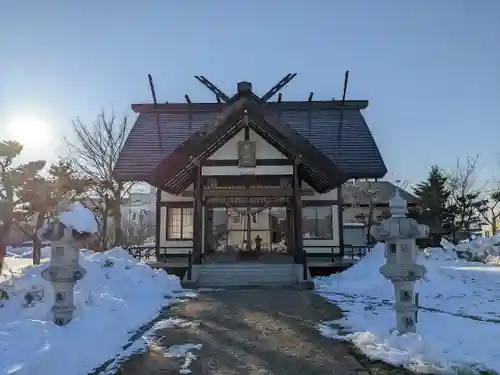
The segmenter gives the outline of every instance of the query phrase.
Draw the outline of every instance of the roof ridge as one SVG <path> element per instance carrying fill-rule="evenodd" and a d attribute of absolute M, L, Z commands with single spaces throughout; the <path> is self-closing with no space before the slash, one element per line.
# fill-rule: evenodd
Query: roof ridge
<path fill-rule="evenodd" d="M 161 104 L 145 103 L 132 104 L 131 109 L 137 113 L 152 112 L 183 111 L 219 111 L 235 103 L 225 104 L 227 103 L 207 102 L 203 102 L 199 103 L 165 103 Z M 322 101 L 295 101 L 267 102 L 262 104 L 265 108 L 288 109 L 310 110 L 326 108 L 338 108 L 342 107 L 342 101 L 338 100 L 326 100 Z M 346 100 L 343 108 L 360 109 L 365 109 L 369 103 L 367 100 Z"/>

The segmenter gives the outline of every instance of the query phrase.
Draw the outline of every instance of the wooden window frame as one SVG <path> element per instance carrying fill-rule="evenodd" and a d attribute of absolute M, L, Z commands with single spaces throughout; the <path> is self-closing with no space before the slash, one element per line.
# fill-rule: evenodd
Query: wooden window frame
<path fill-rule="evenodd" d="M 168 205 L 166 208 L 166 241 L 193 241 L 194 237 L 193 233 L 194 227 L 193 219 L 194 215 L 194 210 L 192 206 L 172 206 Z M 181 215 L 180 224 L 180 238 L 171 238 L 169 235 L 169 226 L 171 217 L 169 213 L 173 210 L 180 210 Z M 186 208 L 192 211 L 191 214 L 192 217 L 191 222 L 192 227 L 193 225 L 193 229 L 191 232 L 191 237 L 184 237 L 184 217 Z"/>
<path fill-rule="evenodd" d="M 323 238 L 310 238 L 304 237 L 305 233 L 304 232 L 304 226 L 303 224 L 302 230 L 303 240 L 312 240 L 327 241 L 332 240 L 334 239 L 333 218 L 333 207 L 331 204 L 329 205 L 320 204 L 322 205 L 304 205 L 302 211 L 302 219 L 304 222 L 304 208 L 310 209 L 314 209 L 315 211 L 315 232 L 317 233 L 319 232 L 318 227 L 318 217 L 317 213 L 318 209 L 322 209 L 326 207 L 329 208 L 330 212 L 330 218 L 329 223 L 330 233 L 329 237 Z"/>

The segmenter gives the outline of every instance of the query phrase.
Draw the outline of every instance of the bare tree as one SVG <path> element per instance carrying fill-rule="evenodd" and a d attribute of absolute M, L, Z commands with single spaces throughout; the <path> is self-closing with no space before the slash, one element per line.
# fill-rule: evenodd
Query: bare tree
<path fill-rule="evenodd" d="M 357 220 L 365 223 L 366 227 L 366 240 L 368 244 L 371 244 L 371 229 L 375 221 L 374 213 L 378 198 L 379 190 L 373 181 L 351 180 L 344 184 L 344 188 L 346 191 L 348 198 L 346 202 L 354 207 L 359 207 L 364 205 L 368 205 L 368 214 L 358 214 L 356 218 Z"/>
<path fill-rule="evenodd" d="M 379 215 L 375 216 L 375 209 L 378 203 L 387 203 L 380 201 L 381 195 L 377 182 L 366 180 L 350 180 L 343 185 L 343 187 L 346 193 L 345 202 L 353 207 L 368 207 L 368 213 L 366 214 L 362 212 L 357 214 L 355 217 L 357 221 L 365 224 L 367 229 L 366 238 L 367 243 L 371 244 L 372 240 L 371 233 L 371 229 L 374 225 L 378 225 L 383 220 L 389 218 L 391 214 L 389 209 L 383 209 Z M 399 189 L 403 189 L 408 185 L 407 181 L 396 180 L 396 185 Z"/>
<path fill-rule="evenodd" d="M 463 196 L 469 193 L 474 189 L 476 182 L 476 172 L 478 159 L 478 156 L 473 157 L 467 157 L 464 166 L 458 158 L 457 160 L 455 168 L 447 174 L 449 187 L 452 191 L 452 196 Z"/>
<path fill-rule="evenodd" d="M 484 201 L 484 205 L 480 208 L 480 212 L 482 217 L 490 226 L 492 235 L 497 235 L 497 227 L 500 222 L 500 190 L 496 190 L 489 194 L 489 199 Z"/>
<path fill-rule="evenodd" d="M 124 196 L 132 189 L 133 183 L 125 183 L 114 178 L 113 170 L 127 137 L 129 127 L 126 117 L 118 121 L 114 113 L 108 118 L 103 110 L 95 121 L 88 125 L 84 124 L 78 119 L 73 122 L 72 130 L 75 141 L 65 138 L 69 151 L 69 160 L 77 172 L 84 178 L 90 182 L 87 203 L 95 214 L 99 226 L 101 247 L 105 248 L 109 243 L 108 235 L 109 219 L 112 216 L 114 223 L 114 245 L 122 244 L 123 240 L 122 220 L 120 207 Z"/>
<path fill-rule="evenodd" d="M 462 232 L 471 239 L 473 226 L 479 224 L 479 212 L 484 205 L 484 201 L 480 200 L 480 189 L 477 188 L 476 173 L 478 156 L 474 157 L 467 157 L 464 164 L 457 160 L 456 166 L 452 171 L 448 173 L 448 185 L 450 192 L 450 215 L 451 232 L 454 242 L 457 240 L 457 235 Z"/>

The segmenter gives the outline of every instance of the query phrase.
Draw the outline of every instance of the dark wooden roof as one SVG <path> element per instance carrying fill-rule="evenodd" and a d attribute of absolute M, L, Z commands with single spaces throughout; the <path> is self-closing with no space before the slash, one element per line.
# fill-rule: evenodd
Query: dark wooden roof
<path fill-rule="evenodd" d="M 251 97 L 245 97 L 237 100 L 225 108 L 221 115 L 214 122 L 204 126 L 178 147 L 158 165 L 146 179 L 150 184 L 164 188 L 169 191 L 178 192 L 183 190 L 194 181 L 194 166 L 191 161 L 191 156 L 201 160 L 206 159 L 246 126 L 241 120 L 246 110 L 250 127 L 264 139 L 292 160 L 300 160 L 299 169 L 299 176 L 320 192 L 325 192 L 339 186 L 347 180 L 347 175 L 334 162 L 319 151 L 308 141 L 276 116 L 267 116 L 263 106 Z"/>
<path fill-rule="evenodd" d="M 263 112 L 266 121 L 280 127 L 280 132 L 292 137 L 299 136 L 309 145 L 322 154 L 343 171 L 346 178 L 381 178 L 388 172 L 369 129 L 360 111 L 369 104 L 365 101 L 345 101 L 342 132 L 339 140 L 341 101 L 317 101 L 315 102 L 274 102 L 266 103 Z M 204 128 L 212 127 L 218 118 L 224 118 L 231 110 L 227 104 L 220 103 L 177 103 L 175 104 L 138 104 L 131 106 L 139 115 L 129 135 L 115 168 L 115 174 L 119 179 L 147 181 L 153 171 L 169 156 L 184 143 L 193 142 L 192 136 Z M 179 166 L 171 158 L 170 168 L 180 168 L 185 160 L 178 159 Z M 159 140 L 157 123 L 160 128 L 160 138 Z"/>

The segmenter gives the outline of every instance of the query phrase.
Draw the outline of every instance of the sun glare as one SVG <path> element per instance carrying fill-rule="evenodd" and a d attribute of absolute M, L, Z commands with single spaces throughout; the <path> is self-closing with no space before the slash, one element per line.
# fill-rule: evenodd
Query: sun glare
<path fill-rule="evenodd" d="M 13 119 L 9 122 L 7 127 L 9 138 L 20 142 L 24 147 L 35 148 L 48 145 L 52 139 L 52 130 L 48 124 L 42 120 L 35 117 L 19 117 Z"/>

